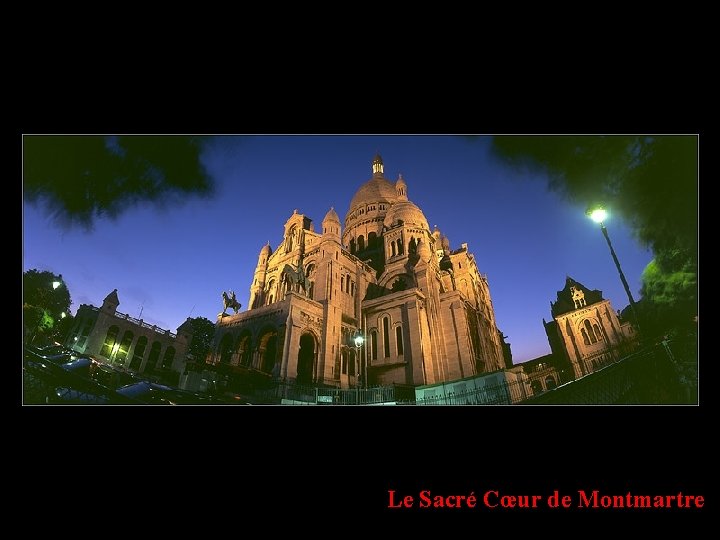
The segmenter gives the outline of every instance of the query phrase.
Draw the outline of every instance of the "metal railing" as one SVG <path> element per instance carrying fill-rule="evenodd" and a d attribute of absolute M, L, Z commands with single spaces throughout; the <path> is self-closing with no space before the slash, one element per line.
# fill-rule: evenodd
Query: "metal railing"
<path fill-rule="evenodd" d="M 255 396 L 265 403 L 280 403 L 284 401 L 320 404 L 351 405 L 393 404 L 397 403 L 410 404 L 414 401 L 414 388 L 410 386 L 398 385 L 377 386 L 366 388 L 342 388 L 318 386 L 310 384 L 302 384 L 290 379 L 280 381 L 272 388 L 255 392 Z"/>

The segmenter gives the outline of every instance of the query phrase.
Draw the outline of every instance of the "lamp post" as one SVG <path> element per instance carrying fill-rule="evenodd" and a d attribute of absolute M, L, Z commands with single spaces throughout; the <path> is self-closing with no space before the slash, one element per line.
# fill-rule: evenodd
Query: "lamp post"
<path fill-rule="evenodd" d="M 360 379 L 362 364 L 360 356 L 362 346 L 364 342 L 364 338 L 359 329 L 354 338 L 354 343 L 356 348 L 357 374 L 358 383 L 359 383 Z M 359 389 L 360 385 L 358 384 L 358 403 L 359 405 Z"/>
<path fill-rule="evenodd" d="M 626 293 L 627 294 L 637 329 L 640 331 L 640 326 L 638 318 L 634 299 L 611 242 L 607 229 L 604 225 L 604 221 L 608 214 L 604 208 L 600 207 L 597 207 L 592 209 L 588 210 L 587 214 L 594 222 L 599 223 L 602 233 L 608 244 L 610 252 L 619 274 Z"/>

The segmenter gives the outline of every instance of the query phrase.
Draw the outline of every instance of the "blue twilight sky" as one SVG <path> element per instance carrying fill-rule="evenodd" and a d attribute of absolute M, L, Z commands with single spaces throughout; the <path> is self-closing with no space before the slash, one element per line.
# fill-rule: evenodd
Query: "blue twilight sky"
<path fill-rule="evenodd" d="M 333 205 L 343 221 L 354 191 L 371 178 L 371 160 L 377 151 L 383 156 L 386 177 L 394 182 L 400 172 L 407 183 L 409 199 L 422 209 L 431 227 L 437 225 L 455 250 L 466 241 L 482 273 L 487 274 L 498 326 L 509 338 L 515 364 L 550 352 L 541 319 L 550 320 L 550 303 L 569 275 L 590 288 L 600 289 L 616 310 L 626 307 L 628 300 L 600 229 L 584 215 L 585 207 L 570 204 L 547 190 L 547 178 L 515 172 L 491 157 L 489 137 L 472 140 L 455 136 L 344 136 L 259 136 L 217 136 L 206 147 L 201 158 L 216 183 L 216 194 L 210 199 L 195 198 L 161 207 L 145 203 L 128 209 L 116 220 L 98 220 L 92 231 L 59 228 L 39 207 L 24 203 L 23 267 L 62 273 L 71 293 L 73 315 L 82 302 L 99 306 L 111 289 L 118 288 L 119 311 L 144 320 L 173 331 L 189 316 L 203 316 L 214 321 L 222 308 L 221 291 L 233 289 L 245 310 L 259 250 L 269 240 L 274 250 L 282 239 L 283 225 L 295 208 L 312 219 L 318 231 L 325 213 Z M 639 298 L 641 272 L 653 255 L 636 241 L 624 223 L 611 215 L 605 223 L 635 299 Z"/>

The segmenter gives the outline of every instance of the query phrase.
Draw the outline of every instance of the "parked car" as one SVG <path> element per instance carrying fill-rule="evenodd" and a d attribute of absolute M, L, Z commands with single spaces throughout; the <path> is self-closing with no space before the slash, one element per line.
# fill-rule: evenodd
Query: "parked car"
<path fill-rule="evenodd" d="M 140 403 L 149 404 L 184 405 L 213 404 L 226 404 L 222 400 L 209 396 L 186 391 L 156 383 L 145 381 L 142 381 L 117 389 L 117 393 L 125 397 L 135 400 Z"/>
<path fill-rule="evenodd" d="M 77 403 L 103 405 L 120 404 L 149 405 L 193 405 L 216 404 L 228 404 L 224 401 L 210 396 L 190 392 L 148 381 L 143 380 L 115 389 L 111 389 L 99 386 L 94 393 L 83 389 L 64 387 L 55 388 L 54 402 L 65 403 Z"/>

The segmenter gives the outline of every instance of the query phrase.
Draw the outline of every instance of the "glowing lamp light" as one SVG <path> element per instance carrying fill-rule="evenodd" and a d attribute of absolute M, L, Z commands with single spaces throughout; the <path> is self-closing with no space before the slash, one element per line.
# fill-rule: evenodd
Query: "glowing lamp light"
<path fill-rule="evenodd" d="M 57 289 L 61 284 L 61 282 L 59 281 L 53 281 L 52 283 L 53 289 Z"/>
<path fill-rule="evenodd" d="M 596 208 L 588 213 L 589 217 L 596 223 L 603 223 L 606 218 L 608 214 L 606 210 L 602 208 Z"/>
<path fill-rule="evenodd" d="M 362 335 L 357 335 L 354 339 L 355 346 L 359 348 L 363 345 L 364 339 Z"/>
<path fill-rule="evenodd" d="M 61 318 L 65 318 L 67 316 L 65 312 L 61 312 L 60 316 Z"/>

